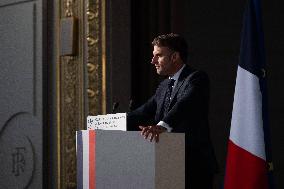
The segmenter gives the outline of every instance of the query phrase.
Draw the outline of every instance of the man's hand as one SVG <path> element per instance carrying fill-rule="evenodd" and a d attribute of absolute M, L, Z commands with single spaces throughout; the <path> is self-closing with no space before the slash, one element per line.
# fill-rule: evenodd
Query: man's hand
<path fill-rule="evenodd" d="M 139 126 L 139 127 L 141 130 L 141 135 L 144 136 L 145 139 L 150 139 L 150 143 L 151 141 L 152 143 L 153 139 L 157 142 L 159 141 L 159 134 L 160 134 L 166 131 L 166 127 L 165 129 L 164 127 L 157 125 L 153 126 Z"/>

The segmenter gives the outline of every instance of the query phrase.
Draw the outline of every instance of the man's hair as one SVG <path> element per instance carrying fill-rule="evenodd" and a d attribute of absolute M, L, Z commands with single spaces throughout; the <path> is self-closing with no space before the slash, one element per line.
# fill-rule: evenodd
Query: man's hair
<path fill-rule="evenodd" d="M 171 34 L 167 34 L 161 35 L 155 38 L 152 43 L 153 46 L 164 47 L 168 47 L 169 49 L 174 51 L 179 52 L 181 59 L 186 63 L 188 56 L 188 46 L 186 40 L 178 34 L 170 33 Z"/>

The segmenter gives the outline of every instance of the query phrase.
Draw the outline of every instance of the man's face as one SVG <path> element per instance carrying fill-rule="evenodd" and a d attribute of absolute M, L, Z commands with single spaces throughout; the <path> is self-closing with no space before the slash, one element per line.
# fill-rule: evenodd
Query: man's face
<path fill-rule="evenodd" d="M 175 71 L 174 63 L 173 62 L 172 57 L 173 51 L 171 51 L 168 47 L 164 47 L 154 46 L 153 53 L 152 64 L 154 64 L 158 75 L 173 75 Z"/>

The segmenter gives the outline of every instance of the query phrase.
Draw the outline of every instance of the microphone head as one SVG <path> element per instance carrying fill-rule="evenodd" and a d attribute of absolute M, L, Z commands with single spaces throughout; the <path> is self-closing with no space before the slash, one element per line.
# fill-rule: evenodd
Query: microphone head
<path fill-rule="evenodd" d="M 119 105 L 119 102 L 114 102 L 112 108 L 112 112 L 113 114 L 118 107 Z"/>
<path fill-rule="evenodd" d="M 130 99 L 129 104 L 129 111 L 132 111 L 134 106 L 134 100 Z"/>

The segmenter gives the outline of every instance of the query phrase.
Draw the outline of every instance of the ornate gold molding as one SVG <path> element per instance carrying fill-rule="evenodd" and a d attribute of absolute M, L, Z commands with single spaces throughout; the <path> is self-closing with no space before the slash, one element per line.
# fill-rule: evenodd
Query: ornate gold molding
<path fill-rule="evenodd" d="M 71 0 L 65 0 L 67 1 L 63 4 L 67 5 L 65 7 L 65 15 L 66 17 L 70 17 L 73 16 L 73 6 L 72 5 L 73 1 Z"/>
<path fill-rule="evenodd" d="M 105 4 L 105 0 L 59 0 L 58 5 L 59 19 L 73 16 L 78 19 L 78 52 L 77 56 L 68 56 L 58 57 L 57 74 L 57 122 L 58 128 L 57 132 L 58 146 L 58 163 L 57 167 L 58 187 L 63 189 L 76 188 L 76 147 L 75 134 L 76 130 L 80 130 L 85 128 L 86 120 L 86 115 L 93 115 L 102 114 L 106 112 L 105 64 Z M 60 40 L 58 38 L 58 46 Z"/>
<path fill-rule="evenodd" d="M 58 75 L 57 81 L 59 82 L 58 86 L 59 93 L 57 98 L 59 98 L 58 103 L 59 108 L 58 123 L 59 130 L 58 137 L 59 147 L 58 176 L 58 188 L 67 189 L 76 188 L 76 142 L 75 138 L 76 130 L 84 129 L 85 125 L 85 119 L 86 115 L 85 108 L 85 98 L 86 90 L 85 92 L 84 53 L 83 44 L 84 34 L 84 29 L 83 25 L 84 15 L 83 9 L 84 5 L 84 0 L 60 0 L 60 18 L 64 18 L 74 16 L 78 21 L 79 26 L 78 31 L 75 35 L 78 35 L 78 52 L 77 56 L 64 56 L 59 58 Z"/>
<path fill-rule="evenodd" d="M 86 49 L 87 55 L 86 59 L 87 61 L 88 83 L 88 87 L 87 91 L 88 95 L 89 115 L 93 115 L 104 114 L 106 111 L 106 90 L 105 86 L 106 86 L 105 82 L 106 78 L 105 60 L 106 60 L 105 56 L 105 1 L 95 0 L 87 0 L 86 9 L 86 13 L 87 17 L 86 22 L 86 43 L 87 41 Z"/>

